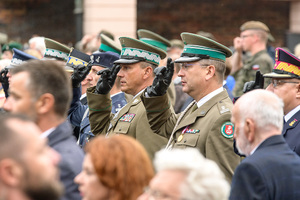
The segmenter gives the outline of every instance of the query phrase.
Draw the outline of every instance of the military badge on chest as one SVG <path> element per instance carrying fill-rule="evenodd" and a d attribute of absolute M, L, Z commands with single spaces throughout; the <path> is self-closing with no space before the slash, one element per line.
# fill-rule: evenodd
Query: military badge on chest
<path fill-rule="evenodd" d="M 128 114 L 124 114 L 119 120 L 120 121 L 127 122 L 131 122 L 135 116 L 137 114 L 131 113 L 126 113 Z"/>
<path fill-rule="evenodd" d="M 178 136 L 177 140 L 178 142 L 182 141 L 183 138 L 185 133 L 196 134 L 194 133 L 198 133 L 201 131 L 196 129 L 192 129 L 188 128 L 191 126 L 187 126 L 187 127 L 183 129 L 182 133 Z"/>

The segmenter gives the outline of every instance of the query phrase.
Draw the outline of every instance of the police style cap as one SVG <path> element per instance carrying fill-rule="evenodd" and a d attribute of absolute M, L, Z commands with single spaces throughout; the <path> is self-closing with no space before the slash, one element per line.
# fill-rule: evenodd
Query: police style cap
<path fill-rule="evenodd" d="M 227 47 L 215 41 L 203 36 L 195 34 L 184 32 L 185 33 L 181 33 L 181 37 L 185 45 L 181 57 L 175 60 L 176 63 L 189 62 L 193 62 L 198 61 L 202 59 L 214 59 L 219 60 L 225 62 L 226 58 L 226 57 L 230 57 L 232 55 L 232 51 Z"/>
<path fill-rule="evenodd" d="M 266 24 L 263 23 L 259 21 L 247 21 L 249 22 L 245 22 L 240 28 L 240 31 L 251 30 L 255 29 L 258 30 L 262 30 L 268 33 L 270 32 L 270 31 Z"/>
<path fill-rule="evenodd" d="M 90 56 L 80 51 L 73 48 L 71 48 L 71 51 L 68 57 L 68 59 L 66 63 L 67 66 L 73 68 L 74 66 L 81 65 L 87 66 L 90 61 Z"/>
<path fill-rule="evenodd" d="M 101 42 L 101 44 L 99 48 L 99 51 L 106 52 L 110 51 L 113 52 L 114 52 L 120 55 L 121 51 L 121 45 L 113 40 L 107 36 L 103 34 L 100 34 Z"/>
<path fill-rule="evenodd" d="M 91 55 L 91 64 L 93 65 L 100 66 L 106 68 L 112 68 L 115 61 L 119 59 L 119 54 L 116 54 L 118 53 L 107 51 L 109 52 L 96 52 Z"/>
<path fill-rule="evenodd" d="M 10 69 L 15 67 L 23 63 L 24 62 L 25 62 L 32 59 L 37 59 L 37 58 L 30 55 L 22 51 L 15 48 L 13 48 L 13 57 L 9 66 L 5 67 L 8 69 Z"/>
<path fill-rule="evenodd" d="M 141 41 L 132 38 L 126 37 L 120 37 L 119 39 L 122 46 L 122 48 L 121 55 L 119 60 L 115 61 L 115 63 L 120 64 L 131 64 L 143 61 L 146 62 L 153 63 L 151 64 L 159 65 L 160 60 L 165 58 L 166 56 L 166 52 L 158 48 Z"/>
<path fill-rule="evenodd" d="M 167 48 L 170 47 L 171 47 L 171 45 L 170 41 L 163 37 L 158 34 L 154 33 L 154 32 L 144 29 L 139 29 L 137 32 L 139 39 L 140 40 L 146 43 L 154 46 L 164 50 L 165 51 L 167 51 Z"/>
<path fill-rule="evenodd" d="M 271 73 L 264 74 L 263 76 L 266 78 L 296 78 L 300 79 L 300 59 L 291 53 L 281 48 L 276 48 L 275 53 L 275 65 Z"/>

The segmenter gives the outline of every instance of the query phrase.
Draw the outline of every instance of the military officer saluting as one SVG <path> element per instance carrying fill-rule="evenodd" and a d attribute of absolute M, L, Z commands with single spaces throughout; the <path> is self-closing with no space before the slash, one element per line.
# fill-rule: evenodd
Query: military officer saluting
<path fill-rule="evenodd" d="M 234 129 L 233 125 L 230 121 L 231 115 L 231 110 L 233 105 L 226 91 L 222 86 L 225 69 L 225 59 L 233 54 L 227 47 L 221 44 L 202 36 L 189 33 L 181 33 L 182 40 L 185 44 L 184 50 L 180 58 L 174 61 L 181 64 L 181 68 L 178 74 L 181 79 L 183 92 L 185 92 L 195 99 L 186 109 L 184 112 L 177 116 L 170 107 L 165 90 L 170 82 L 173 68 L 169 60 L 167 67 L 156 68 L 156 76 L 152 85 L 146 89 L 142 97 L 143 102 L 147 112 L 147 116 L 152 129 L 159 134 L 169 136 L 170 138 L 167 148 L 188 148 L 186 147 L 198 148 L 204 156 L 216 162 L 224 173 L 228 181 L 231 181 L 234 170 L 241 160 L 233 151 L 233 133 Z"/>
<path fill-rule="evenodd" d="M 140 97 L 145 88 L 151 85 L 155 76 L 153 72 L 158 65 L 161 59 L 166 58 L 166 52 L 160 49 L 138 40 L 126 37 L 121 37 L 120 40 L 122 47 L 121 58 L 113 63 L 117 64 L 110 69 L 100 71 L 101 77 L 98 81 L 96 86 L 88 89 L 87 91 L 87 95 L 89 110 L 89 117 L 92 133 L 96 135 L 99 134 L 107 134 L 108 136 L 112 134 L 125 134 L 135 138 L 144 146 L 151 158 L 153 158 L 155 152 L 159 150 L 167 144 L 168 139 L 153 132 L 150 128 L 143 103 L 141 101 Z M 117 76 L 120 78 L 121 90 L 122 91 L 133 96 L 133 99 L 126 104 L 117 114 L 113 115 L 111 112 L 111 101 L 109 93 Z"/>

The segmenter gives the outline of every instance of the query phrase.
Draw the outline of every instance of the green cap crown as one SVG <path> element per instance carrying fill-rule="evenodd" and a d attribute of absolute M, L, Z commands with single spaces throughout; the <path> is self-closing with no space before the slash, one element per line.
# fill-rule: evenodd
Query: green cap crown
<path fill-rule="evenodd" d="M 139 39 L 140 40 L 148 44 L 152 45 L 161 49 L 165 51 L 167 51 L 167 47 L 171 47 L 171 45 L 170 41 L 163 37 L 151 31 L 143 29 L 139 29 L 137 32 Z"/>
<path fill-rule="evenodd" d="M 181 36 L 184 43 L 185 44 L 183 52 L 181 57 L 186 56 L 193 56 L 195 57 L 200 56 L 198 57 L 204 56 L 208 56 L 212 58 L 225 61 L 226 57 L 230 57 L 232 55 L 232 51 L 227 47 L 215 41 L 203 36 L 195 34 L 189 33 L 182 33 Z"/>

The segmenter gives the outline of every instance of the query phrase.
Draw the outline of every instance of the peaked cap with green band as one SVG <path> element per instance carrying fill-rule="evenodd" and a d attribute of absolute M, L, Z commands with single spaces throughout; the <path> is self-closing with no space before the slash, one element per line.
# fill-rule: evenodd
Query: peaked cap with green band
<path fill-rule="evenodd" d="M 198 61 L 202 59 L 214 59 L 222 61 L 226 62 L 225 61 L 226 57 L 230 57 L 232 55 L 232 51 L 227 47 L 215 41 L 203 36 L 195 34 L 185 32 L 180 34 L 184 43 L 185 44 L 183 52 L 181 55 L 181 57 L 174 61 L 177 63 L 188 62 L 193 62 Z"/>
<path fill-rule="evenodd" d="M 139 29 L 137 32 L 139 39 L 140 40 L 146 43 L 154 46 L 164 50 L 165 51 L 167 51 L 167 47 L 171 47 L 171 45 L 170 41 L 165 38 L 161 36 L 160 35 L 148 30 L 144 29 Z"/>
<path fill-rule="evenodd" d="M 101 44 L 99 48 L 99 51 L 105 52 L 109 51 L 114 52 L 120 55 L 121 51 L 121 47 L 119 43 L 116 42 L 107 36 L 103 34 L 100 35 L 101 40 Z"/>
<path fill-rule="evenodd" d="M 122 46 L 122 49 L 120 59 L 114 62 L 114 63 L 121 64 L 131 64 L 143 61 L 146 62 L 153 63 L 151 64 L 159 65 L 160 60 L 165 58 L 166 56 L 166 52 L 154 46 L 148 44 L 139 40 L 127 37 L 120 37 L 119 39 Z"/>
<path fill-rule="evenodd" d="M 43 60 L 44 59 L 49 59 L 63 61 L 67 61 L 71 48 L 56 41 L 48 38 L 44 38 L 45 42 L 46 49 Z M 73 72 L 73 68 L 69 66 L 65 66 L 65 70 L 69 72 Z"/>

